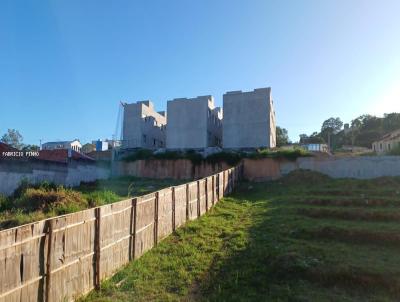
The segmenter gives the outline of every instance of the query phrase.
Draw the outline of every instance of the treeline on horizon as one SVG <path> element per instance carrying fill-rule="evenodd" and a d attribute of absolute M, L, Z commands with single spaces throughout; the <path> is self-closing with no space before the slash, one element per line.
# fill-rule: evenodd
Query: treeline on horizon
<path fill-rule="evenodd" d="M 400 113 L 390 113 L 383 116 L 382 118 L 367 114 L 362 115 L 352 120 L 350 124 L 346 124 L 347 131 L 343 128 L 344 124 L 339 117 L 335 118 L 330 118 L 324 121 L 321 127 L 321 131 L 312 133 L 311 135 L 301 134 L 299 144 L 324 143 L 328 144 L 330 142 L 331 149 L 338 149 L 345 145 L 357 146 L 371 148 L 373 142 L 381 139 L 387 133 L 400 129 Z"/>

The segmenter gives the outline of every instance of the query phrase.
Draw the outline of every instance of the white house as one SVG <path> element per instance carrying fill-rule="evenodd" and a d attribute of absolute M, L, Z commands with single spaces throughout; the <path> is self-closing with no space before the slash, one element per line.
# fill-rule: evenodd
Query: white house
<path fill-rule="evenodd" d="M 64 141 L 48 142 L 44 143 L 41 148 L 42 150 L 46 150 L 65 149 L 73 150 L 81 153 L 82 145 L 78 139 L 74 139 L 76 140 L 68 141 Z"/>
<path fill-rule="evenodd" d="M 372 146 L 373 150 L 374 151 L 379 154 L 384 154 L 389 152 L 396 148 L 400 147 L 400 129 L 393 131 L 384 135 L 380 140 L 373 142 Z"/>

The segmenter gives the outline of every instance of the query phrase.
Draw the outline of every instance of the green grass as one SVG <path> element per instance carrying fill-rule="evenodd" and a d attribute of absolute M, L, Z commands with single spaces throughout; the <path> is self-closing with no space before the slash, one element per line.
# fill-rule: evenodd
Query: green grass
<path fill-rule="evenodd" d="M 182 183 L 182 181 L 170 180 L 164 180 L 144 179 L 133 177 L 119 177 L 82 184 L 78 187 L 72 189 L 59 186 L 46 182 L 36 185 L 31 185 L 25 182 L 14 192 L 13 196 L 9 197 L 0 196 L 0 230 L 56 216 L 75 212 L 89 208 L 116 202 L 125 198 L 142 195 L 170 186 Z"/>
<path fill-rule="evenodd" d="M 139 259 L 129 264 L 110 279 L 102 283 L 100 291 L 94 291 L 80 301 L 397 301 L 400 294 L 400 220 L 384 218 L 400 214 L 400 178 L 384 178 L 376 180 L 334 180 L 314 174 L 298 172 L 281 180 L 268 183 L 242 183 L 235 193 L 225 198 L 202 218 L 188 223 Z M 373 204 L 367 202 L 371 196 L 376 201 L 382 200 L 386 202 Z M 309 204 L 307 200 L 321 200 L 325 203 Z"/>

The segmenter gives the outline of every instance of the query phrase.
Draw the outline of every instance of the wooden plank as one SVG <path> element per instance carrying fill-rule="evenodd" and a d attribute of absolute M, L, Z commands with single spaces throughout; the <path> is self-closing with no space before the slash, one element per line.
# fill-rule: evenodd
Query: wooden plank
<path fill-rule="evenodd" d="M 187 186 L 185 185 L 181 185 L 179 186 L 174 188 L 175 196 L 175 229 L 185 223 L 187 219 Z"/>
<path fill-rule="evenodd" d="M 46 277 L 45 296 L 45 300 L 46 302 L 50 301 L 51 283 L 51 278 L 52 274 L 51 273 L 52 267 L 52 263 L 53 243 L 53 230 L 54 220 L 52 219 L 48 221 L 49 225 L 48 230 L 48 247 L 47 251 L 46 272 Z"/>
<path fill-rule="evenodd" d="M 158 242 L 169 235 L 173 232 L 173 215 L 172 188 L 167 188 L 159 191 L 158 204 L 158 217 L 157 230 Z"/>
<path fill-rule="evenodd" d="M 138 197 L 137 208 L 136 234 L 135 245 L 135 259 L 139 258 L 142 255 L 148 250 L 154 246 L 155 239 L 154 241 L 155 207 L 155 193 L 151 193 L 141 197 Z"/>

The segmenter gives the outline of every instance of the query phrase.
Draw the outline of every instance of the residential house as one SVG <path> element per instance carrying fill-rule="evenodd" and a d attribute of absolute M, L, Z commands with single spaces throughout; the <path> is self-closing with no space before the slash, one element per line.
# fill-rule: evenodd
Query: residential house
<path fill-rule="evenodd" d="M 374 151 L 379 154 L 384 154 L 389 152 L 396 148 L 400 148 L 400 129 L 393 131 L 384 135 L 380 140 L 373 142 L 372 147 L 373 151 Z"/>
<path fill-rule="evenodd" d="M 82 146 L 79 140 L 77 139 L 70 141 L 63 141 L 47 142 L 43 144 L 42 145 L 41 150 L 51 150 L 62 149 L 73 150 L 77 152 L 81 152 Z"/>

